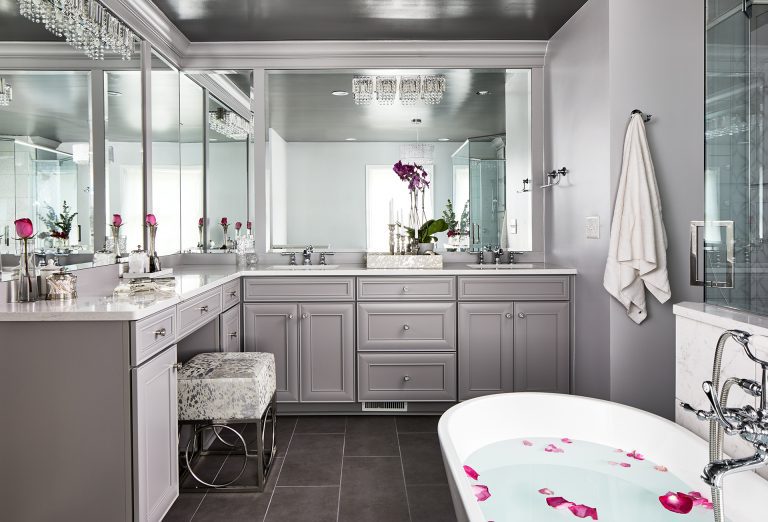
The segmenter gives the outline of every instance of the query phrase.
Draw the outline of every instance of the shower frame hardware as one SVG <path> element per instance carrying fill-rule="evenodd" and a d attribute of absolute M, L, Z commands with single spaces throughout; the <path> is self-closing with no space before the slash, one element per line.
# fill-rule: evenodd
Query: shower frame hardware
<path fill-rule="evenodd" d="M 551 171 L 546 174 L 545 177 L 550 179 L 551 181 L 540 187 L 541 189 L 552 187 L 560 184 L 563 177 L 567 175 L 568 170 L 565 166 L 560 169 Z"/>
<path fill-rule="evenodd" d="M 631 116 L 635 114 L 640 114 L 644 122 L 645 123 L 646 123 L 650 122 L 652 118 L 652 114 L 647 114 L 642 111 L 638 109 L 634 109 L 631 113 Z"/>
<path fill-rule="evenodd" d="M 690 221 L 690 285 L 714 288 L 723 288 L 727 289 L 734 288 L 735 270 L 734 237 L 734 221 L 729 221 L 717 220 L 713 221 Z M 725 233 L 726 259 L 725 281 L 714 280 L 710 281 L 706 279 L 706 275 L 703 279 L 699 279 L 700 267 L 706 273 L 706 266 L 700 264 L 699 257 L 700 245 L 702 262 L 705 262 L 706 246 L 702 240 L 706 227 L 723 229 Z"/>

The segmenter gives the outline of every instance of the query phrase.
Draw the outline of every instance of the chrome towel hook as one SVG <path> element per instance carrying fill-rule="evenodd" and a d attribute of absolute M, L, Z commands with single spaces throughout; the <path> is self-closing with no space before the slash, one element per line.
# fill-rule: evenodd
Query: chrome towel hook
<path fill-rule="evenodd" d="M 550 181 L 546 184 L 541 186 L 540 188 L 547 188 L 552 187 L 558 185 L 561 181 L 562 177 L 566 176 L 568 172 L 568 168 L 564 167 L 558 170 L 554 170 L 546 174 L 546 178 L 549 178 Z"/>
<path fill-rule="evenodd" d="M 644 122 L 646 123 L 650 122 L 652 118 L 652 114 L 646 114 L 642 111 L 638 109 L 636 109 L 631 112 L 631 115 L 638 114 L 640 114 Z"/>

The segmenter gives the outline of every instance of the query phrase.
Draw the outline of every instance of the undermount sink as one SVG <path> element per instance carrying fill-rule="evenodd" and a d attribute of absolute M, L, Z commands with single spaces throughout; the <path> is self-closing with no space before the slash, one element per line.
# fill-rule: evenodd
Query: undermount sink
<path fill-rule="evenodd" d="M 472 269 L 491 270 L 505 270 L 524 269 L 528 269 L 535 268 L 535 265 L 530 263 L 515 263 L 513 264 L 468 264 L 467 266 Z"/>
<path fill-rule="evenodd" d="M 289 270 L 293 271 L 310 270 L 328 270 L 337 269 L 339 265 L 328 264 L 326 265 L 273 265 L 268 268 L 275 270 Z"/>

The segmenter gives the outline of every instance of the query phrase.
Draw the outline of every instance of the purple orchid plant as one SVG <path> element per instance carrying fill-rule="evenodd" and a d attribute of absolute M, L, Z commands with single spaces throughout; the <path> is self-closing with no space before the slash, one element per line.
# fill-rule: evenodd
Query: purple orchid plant
<path fill-rule="evenodd" d="M 393 166 L 393 171 L 397 174 L 401 181 L 407 182 L 409 191 L 414 192 L 418 190 L 423 190 L 429 187 L 428 174 L 422 166 L 415 164 L 405 164 L 399 161 Z"/>

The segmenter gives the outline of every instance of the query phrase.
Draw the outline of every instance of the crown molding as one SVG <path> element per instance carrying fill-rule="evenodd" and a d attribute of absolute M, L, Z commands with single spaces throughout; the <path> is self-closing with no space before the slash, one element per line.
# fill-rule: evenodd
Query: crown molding
<path fill-rule="evenodd" d="M 131 60 L 123 60 L 119 58 L 102 60 L 93 60 L 64 41 L 54 41 L 52 42 L 0 42 L 0 66 L 4 69 L 37 70 L 90 70 L 107 68 L 111 70 L 138 69 L 139 58 Z"/>
<path fill-rule="evenodd" d="M 515 67 L 523 66 L 543 67 L 547 46 L 547 41 L 487 41 L 465 40 L 461 41 L 333 41 L 237 42 L 192 42 L 186 49 L 182 65 L 187 69 L 235 68 L 311 68 L 346 67 Z"/>
<path fill-rule="evenodd" d="M 229 78 L 217 74 L 199 73 L 191 72 L 191 76 L 198 84 L 207 89 L 209 92 L 232 110 L 248 121 L 252 120 L 251 105 L 250 97 L 246 96 Z"/>

